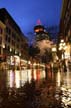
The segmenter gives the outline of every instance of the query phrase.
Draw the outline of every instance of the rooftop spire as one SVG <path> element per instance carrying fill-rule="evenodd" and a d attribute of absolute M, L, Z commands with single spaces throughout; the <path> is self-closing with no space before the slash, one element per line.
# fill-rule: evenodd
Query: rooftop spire
<path fill-rule="evenodd" d="M 41 25 L 41 22 L 39 18 L 37 21 L 38 26 L 39 25 Z"/>

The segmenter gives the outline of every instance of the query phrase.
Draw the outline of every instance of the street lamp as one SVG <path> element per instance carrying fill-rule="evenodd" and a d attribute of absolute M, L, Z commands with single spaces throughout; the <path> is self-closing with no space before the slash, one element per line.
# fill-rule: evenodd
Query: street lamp
<path fill-rule="evenodd" d="M 54 46 L 52 47 L 52 51 L 53 61 L 54 61 L 58 60 L 57 51 L 57 50 L 56 46 Z"/>
<path fill-rule="evenodd" d="M 63 39 L 61 41 L 60 40 L 59 49 L 62 53 L 62 54 L 61 58 L 64 59 L 65 59 L 65 56 L 66 44 Z"/>

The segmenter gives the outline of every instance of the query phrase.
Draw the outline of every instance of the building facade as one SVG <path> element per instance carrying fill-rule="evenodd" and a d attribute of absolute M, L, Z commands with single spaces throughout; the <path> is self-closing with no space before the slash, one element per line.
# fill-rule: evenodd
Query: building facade
<path fill-rule="evenodd" d="M 7 10 L 3 8 L 1 9 L 0 10 L 0 55 L 4 55 L 3 54 L 8 56 L 9 55 L 18 55 L 22 57 L 23 58 L 27 58 L 28 56 L 28 40 L 21 31 L 19 27 L 7 11 Z"/>
<path fill-rule="evenodd" d="M 28 46 L 29 48 L 28 44 L 28 40 L 26 36 L 25 38 L 25 35 L 24 35 L 19 27 L 13 19 L 5 8 L 1 8 L 3 9 L 0 9 L 0 63 L 1 67 L 0 69 L 3 69 L 1 68 L 5 69 L 7 66 L 7 68 L 10 67 L 10 69 L 17 67 L 20 67 L 18 68 L 26 66 L 26 63 L 29 58 L 28 51 Z"/>
<path fill-rule="evenodd" d="M 64 37 L 67 42 L 71 37 L 71 0 L 63 0 L 62 10 L 61 14 L 60 27 L 60 35 Z"/>
<path fill-rule="evenodd" d="M 0 55 L 3 54 L 3 50 L 4 46 L 2 45 L 4 45 L 4 41 L 5 31 L 5 26 L 6 28 L 5 24 L 2 24 L 4 23 L 0 21 Z"/>
<path fill-rule="evenodd" d="M 63 40 L 64 41 L 66 45 L 64 46 L 63 46 L 62 50 L 64 50 L 65 58 L 69 58 L 70 60 L 71 54 L 71 0 L 63 0 L 62 9 L 61 13 L 60 26 L 59 37 L 58 41 L 60 44 L 64 44 L 60 42 Z M 68 48 L 65 48 L 66 47 Z"/>

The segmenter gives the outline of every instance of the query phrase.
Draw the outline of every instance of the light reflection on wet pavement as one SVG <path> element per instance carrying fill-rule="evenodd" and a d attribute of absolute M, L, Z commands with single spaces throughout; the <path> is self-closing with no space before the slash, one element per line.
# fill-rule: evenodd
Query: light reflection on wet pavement
<path fill-rule="evenodd" d="M 71 72 L 65 72 L 67 73 L 61 72 L 55 72 L 57 73 L 52 73 L 52 77 L 48 77 L 50 76 L 48 74 L 47 80 L 43 79 L 39 81 L 30 80 L 32 81 L 30 82 L 31 83 L 27 82 L 26 82 L 24 86 L 21 88 L 14 89 L 16 88 L 14 88 L 10 89 L 10 87 L 7 91 L 6 88 L 2 93 L 1 91 L 0 98 L 0 108 L 14 108 L 12 107 L 19 108 L 71 108 Z"/>

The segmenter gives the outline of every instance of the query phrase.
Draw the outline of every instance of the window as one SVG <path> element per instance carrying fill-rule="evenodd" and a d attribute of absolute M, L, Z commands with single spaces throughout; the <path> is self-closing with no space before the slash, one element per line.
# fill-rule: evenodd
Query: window
<path fill-rule="evenodd" d="M 8 46 L 8 52 L 10 50 L 10 46 Z"/>
<path fill-rule="evenodd" d="M 10 28 L 6 27 L 6 32 L 9 34 L 11 34 L 11 32 Z"/>
<path fill-rule="evenodd" d="M 2 32 L 2 28 L 0 28 L 0 34 L 2 34 L 3 30 Z"/>
<path fill-rule="evenodd" d="M 2 44 L 2 37 L 0 37 L 0 44 Z"/>
<path fill-rule="evenodd" d="M 15 33 L 12 33 L 12 36 L 15 40 L 16 38 L 16 37 Z"/>
<path fill-rule="evenodd" d="M 19 45 L 17 43 L 17 48 L 19 48 Z"/>
<path fill-rule="evenodd" d="M 1 53 L 1 46 L 0 48 L 0 55 Z"/>
<path fill-rule="evenodd" d="M 10 37 L 8 37 L 8 41 L 10 44 Z"/>
<path fill-rule="evenodd" d="M 70 1 L 68 4 L 68 10 L 70 7 Z"/>
<path fill-rule="evenodd" d="M 7 41 L 8 40 L 8 36 L 6 34 L 5 40 Z"/>

